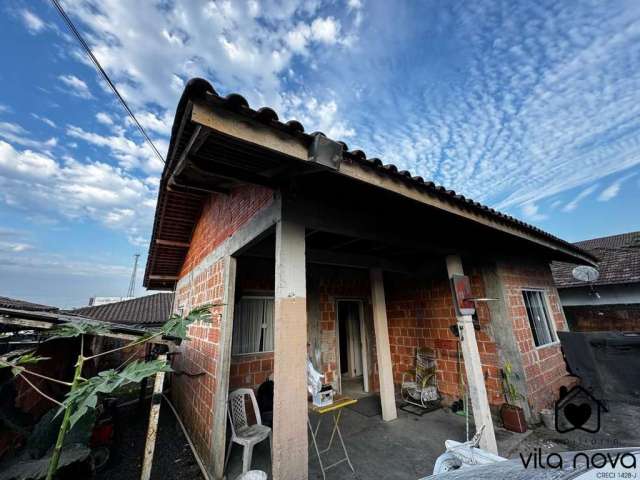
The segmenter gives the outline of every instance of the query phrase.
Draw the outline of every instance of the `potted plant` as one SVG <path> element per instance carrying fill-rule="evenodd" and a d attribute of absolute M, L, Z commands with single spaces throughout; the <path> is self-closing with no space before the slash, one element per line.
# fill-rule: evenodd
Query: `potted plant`
<path fill-rule="evenodd" d="M 513 382 L 516 375 L 513 371 L 511 363 L 507 361 L 501 371 L 503 383 L 503 390 L 506 402 L 501 406 L 500 413 L 501 418 L 504 428 L 511 431 L 522 433 L 527 432 L 527 426 L 523 409 L 515 403 L 524 398 L 518 391 Z"/>

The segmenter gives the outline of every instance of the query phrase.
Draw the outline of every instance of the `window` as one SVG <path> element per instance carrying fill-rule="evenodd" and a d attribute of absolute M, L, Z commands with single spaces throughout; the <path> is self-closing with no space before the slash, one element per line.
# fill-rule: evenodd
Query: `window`
<path fill-rule="evenodd" d="M 274 302 L 272 297 L 242 297 L 235 307 L 232 343 L 232 354 L 247 354 L 273 351 L 273 330 Z"/>
<path fill-rule="evenodd" d="M 542 346 L 553 342 L 556 340 L 551 318 L 548 312 L 543 292 L 536 290 L 523 290 L 524 301 L 530 325 L 534 340 L 536 346 Z"/>

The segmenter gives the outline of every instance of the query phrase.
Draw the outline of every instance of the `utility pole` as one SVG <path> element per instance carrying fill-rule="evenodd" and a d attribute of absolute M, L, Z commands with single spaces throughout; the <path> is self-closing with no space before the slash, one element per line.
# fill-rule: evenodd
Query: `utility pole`
<path fill-rule="evenodd" d="M 134 257 L 134 264 L 132 273 L 128 290 L 127 295 L 127 297 L 134 297 L 135 295 L 135 285 L 137 270 L 138 262 L 140 255 L 141 254 L 135 254 Z"/>

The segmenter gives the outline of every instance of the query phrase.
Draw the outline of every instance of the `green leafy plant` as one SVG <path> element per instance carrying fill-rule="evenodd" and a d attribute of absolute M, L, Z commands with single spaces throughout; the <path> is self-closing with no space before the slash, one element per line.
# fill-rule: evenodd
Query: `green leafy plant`
<path fill-rule="evenodd" d="M 187 339 L 189 325 L 197 320 L 209 320 L 211 308 L 219 305 L 205 305 L 191 310 L 187 316 L 173 315 L 158 331 L 153 331 L 121 347 L 89 356 L 84 356 L 84 335 L 106 335 L 110 330 L 104 325 L 85 322 L 66 323 L 51 330 L 49 340 L 64 338 L 80 338 L 80 351 L 75 367 L 74 375 L 71 382 L 65 382 L 29 370 L 25 367 L 47 359 L 46 357 L 39 357 L 30 352 L 13 359 L 0 358 L 0 368 L 10 368 L 14 376 L 19 376 L 41 395 L 59 406 L 56 416 L 63 415 L 62 420 L 48 468 L 46 480 L 51 480 L 57 470 L 66 434 L 74 425 L 90 411 L 96 408 L 99 394 L 108 394 L 125 385 L 138 382 L 157 373 L 171 371 L 169 365 L 163 360 L 137 361 L 129 363 L 121 369 L 104 370 L 88 380 L 82 377 L 83 364 L 87 361 L 148 342 L 160 336 L 183 339 Z M 65 399 L 61 402 L 48 396 L 29 380 L 30 375 L 70 387 Z"/>
<path fill-rule="evenodd" d="M 505 398 L 508 404 L 515 405 L 520 400 L 524 399 L 523 395 L 518 391 L 513 381 L 517 377 L 510 362 L 508 360 L 504 365 L 502 370 L 503 388 Z"/>

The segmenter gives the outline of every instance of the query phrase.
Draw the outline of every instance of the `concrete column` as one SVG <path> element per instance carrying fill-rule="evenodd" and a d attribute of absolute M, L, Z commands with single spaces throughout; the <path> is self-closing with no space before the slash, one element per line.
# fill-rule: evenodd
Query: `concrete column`
<path fill-rule="evenodd" d="M 384 421 L 390 421 L 397 418 L 397 413 L 395 399 L 392 363 L 391 358 L 385 296 L 384 290 L 383 273 L 380 269 L 374 268 L 370 270 L 370 277 L 372 293 L 373 320 L 374 326 L 378 364 L 381 403 L 382 409 L 382 417 Z"/>
<path fill-rule="evenodd" d="M 469 314 L 463 316 L 457 316 L 457 322 L 461 338 L 461 347 L 463 355 L 468 387 L 469 391 L 476 429 L 484 425 L 485 429 L 480 441 L 480 447 L 497 455 L 497 446 L 485 383 L 472 318 Z M 451 255 L 446 257 L 446 262 L 449 279 L 454 275 L 464 275 L 461 259 L 459 255 Z"/>
<path fill-rule="evenodd" d="M 220 480 L 224 478 L 224 468 L 226 433 L 227 417 L 227 404 L 229 384 L 229 375 L 232 346 L 236 274 L 236 257 L 226 256 L 225 261 L 223 303 L 220 321 L 220 329 L 219 352 L 217 365 L 214 403 L 211 452 L 212 460 L 210 464 L 213 468 L 213 478 Z"/>
<path fill-rule="evenodd" d="M 306 366 L 307 332 L 305 245 L 305 226 L 284 218 L 277 223 L 276 230 L 275 274 L 274 361 L 274 408 L 273 431 L 272 474 L 274 480 L 306 480 L 308 476 L 307 401 Z"/>

